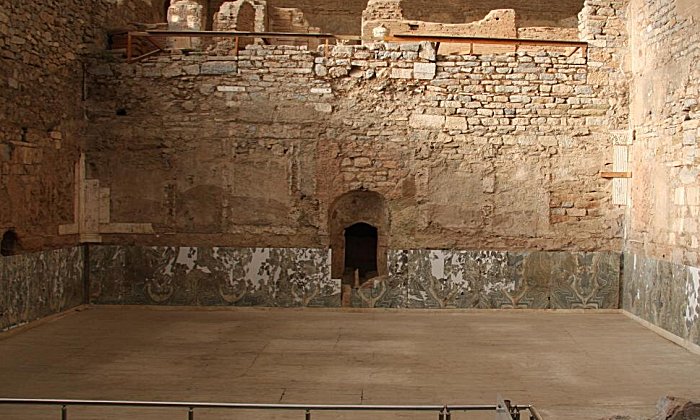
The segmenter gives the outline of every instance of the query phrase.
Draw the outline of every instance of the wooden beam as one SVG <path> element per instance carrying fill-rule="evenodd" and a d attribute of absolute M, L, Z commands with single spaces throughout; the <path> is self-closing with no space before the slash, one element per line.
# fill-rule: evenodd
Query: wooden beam
<path fill-rule="evenodd" d="M 602 178 L 610 179 L 617 178 L 632 178 L 632 172 L 621 172 L 605 171 L 601 171 L 600 174 Z"/>
<path fill-rule="evenodd" d="M 154 50 L 136 57 L 127 59 L 127 63 L 131 64 L 132 63 L 137 62 L 149 57 L 157 54 L 161 52 L 163 50 L 157 49 L 159 50 Z"/>
<path fill-rule="evenodd" d="M 532 46 L 549 46 L 566 47 L 587 48 L 589 43 L 580 41 L 560 40 L 529 39 L 513 38 L 499 38 L 479 37 L 455 35 L 425 34 L 401 33 L 384 38 L 388 41 L 398 42 L 403 41 L 413 42 L 424 41 L 454 43 L 498 44 L 503 45 Z"/>
<path fill-rule="evenodd" d="M 305 38 L 335 38 L 335 35 L 328 33 L 313 33 L 279 32 L 256 32 L 234 31 L 181 31 L 159 30 L 149 30 L 144 32 L 132 32 L 135 36 L 158 35 L 168 37 L 201 37 L 205 38 L 214 37 L 248 37 L 268 39 L 282 39 Z"/>

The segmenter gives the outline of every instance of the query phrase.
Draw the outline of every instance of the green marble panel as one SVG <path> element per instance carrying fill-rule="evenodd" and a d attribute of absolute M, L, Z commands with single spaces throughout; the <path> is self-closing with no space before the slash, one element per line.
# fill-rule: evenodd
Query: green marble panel
<path fill-rule="evenodd" d="M 700 344 L 700 303 L 698 297 L 700 293 L 700 269 L 650 258 L 637 254 L 625 253 L 622 281 L 623 298 L 622 303 L 624 309 L 651 323 L 695 344 Z"/>
<path fill-rule="evenodd" d="M 83 303 L 83 257 L 81 248 L 75 247 L 0 258 L 0 306 L 0 330 L 17 326 L 50 315 L 64 311 Z"/>
<path fill-rule="evenodd" d="M 92 279 L 92 295 L 95 303 L 107 303 L 200 306 L 265 306 L 300 307 L 315 306 L 332 307 L 340 305 L 340 295 L 339 284 L 330 278 L 330 254 L 328 250 L 312 249 L 299 249 L 192 247 L 105 247 L 91 254 L 91 266 L 96 273 L 111 267 L 116 271 L 103 276 L 96 274 Z"/>

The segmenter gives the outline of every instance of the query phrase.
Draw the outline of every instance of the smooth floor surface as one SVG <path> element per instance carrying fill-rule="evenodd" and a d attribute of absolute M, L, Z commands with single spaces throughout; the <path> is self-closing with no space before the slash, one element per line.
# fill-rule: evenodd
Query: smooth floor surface
<path fill-rule="evenodd" d="M 700 400 L 700 357 L 668 341 L 619 313 L 600 313 L 403 311 L 350 312 L 318 310 L 187 310 L 126 307 L 93 307 L 24 331 L 0 336 L 0 397 L 282 403 L 353 404 L 494 404 L 499 393 L 519 404 L 535 404 L 545 419 L 597 419 L 614 414 L 653 415 L 656 400 L 667 394 Z M 188 419 L 185 410 L 119 410 L 71 408 L 69 419 Z M 228 412 L 205 410 L 197 413 L 196 419 L 304 419 L 303 412 Z M 0 419 L 60 419 L 58 407 L 0 407 Z M 312 419 L 435 419 L 436 413 L 371 414 L 313 413 Z M 495 415 L 454 414 L 453 419 L 493 419 Z"/>

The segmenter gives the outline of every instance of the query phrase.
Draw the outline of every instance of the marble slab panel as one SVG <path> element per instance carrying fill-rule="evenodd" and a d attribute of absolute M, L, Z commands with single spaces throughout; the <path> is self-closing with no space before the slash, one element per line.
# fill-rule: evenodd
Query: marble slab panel
<path fill-rule="evenodd" d="M 188 247 L 92 247 L 97 252 L 91 252 L 91 296 L 95 303 L 225 306 L 334 307 L 340 306 L 340 283 L 330 278 L 330 251 L 320 249 Z"/>
<path fill-rule="evenodd" d="M 620 253 L 593 252 L 585 253 L 559 253 L 552 253 L 553 257 L 551 276 L 551 307 L 556 308 L 587 309 L 610 309 L 619 307 Z"/>
<path fill-rule="evenodd" d="M 389 280 L 398 285 L 397 296 L 388 306 L 414 308 L 464 308 L 585 309 L 617 308 L 619 297 L 620 254 L 612 253 L 523 252 L 435 250 L 390 250 L 389 255 Z M 382 298 L 378 305 L 385 303 Z"/>
<path fill-rule="evenodd" d="M 625 253 L 623 261 L 622 292 L 622 303 L 623 309 L 692 343 L 700 345 L 700 268 L 692 267 L 655 259 L 632 253 Z"/>
<path fill-rule="evenodd" d="M 75 247 L 0 258 L 0 330 L 11 328 L 50 315 L 64 311 L 83 303 L 83 254 L 81 248 Z"/>

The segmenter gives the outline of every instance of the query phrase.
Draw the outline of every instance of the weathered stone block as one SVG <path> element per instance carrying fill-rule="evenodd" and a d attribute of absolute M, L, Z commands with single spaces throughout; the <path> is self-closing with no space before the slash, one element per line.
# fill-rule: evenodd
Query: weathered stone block
<path fill-rule="evenodd" d="M 328 87 L 322 87 L 324 88 L 319 87 L 315 87 L 310 89 L 310 93 L 315 94 L 331 94 L 332 92 L 332 88 Z"/>
<path fill-rule="evenodd" d="M 413 77 L 413 70 L 411 69 L 397 68 L 392 68 L 391 71 L 390 78 L 399 79 L 409 79 Z"/>
<path fill-rule="evenodd" d="M 409 124 L 412 128 L 427 129 L 441 129 L 444 127 L 446 118 L 445 116 L 435 115 L 418 114 L 414 114 L 410 116 Z"/>
<path fill-rule="evenodd" d="M 243 86 L 229 86 L 224 85 L 220 86 L 217 86 L 217 91 L 222 92 L 245 92 L 246 88 Z"/>
<path fill-rule="evenodd" d="M 465 117 L 446 116 L 445 128 L 451 130 L 464 130 L 468 129 L 467 118 Z"/>
<path fill-rule="evenodd" d="M 232 62 L 221 62 L 216 61 L 212 62 L 206 62 L 202 63 L 201 68 L 201 75 L 224 75 L 237 72 L 237 67 L 236 63 Z"/>
<path fill-rule="evenodd" d="M 418 79 L 431 80 L 435 78 L 437 68 L 435 63 L 414 63 L 413 73 L 415 78 Z"/>

